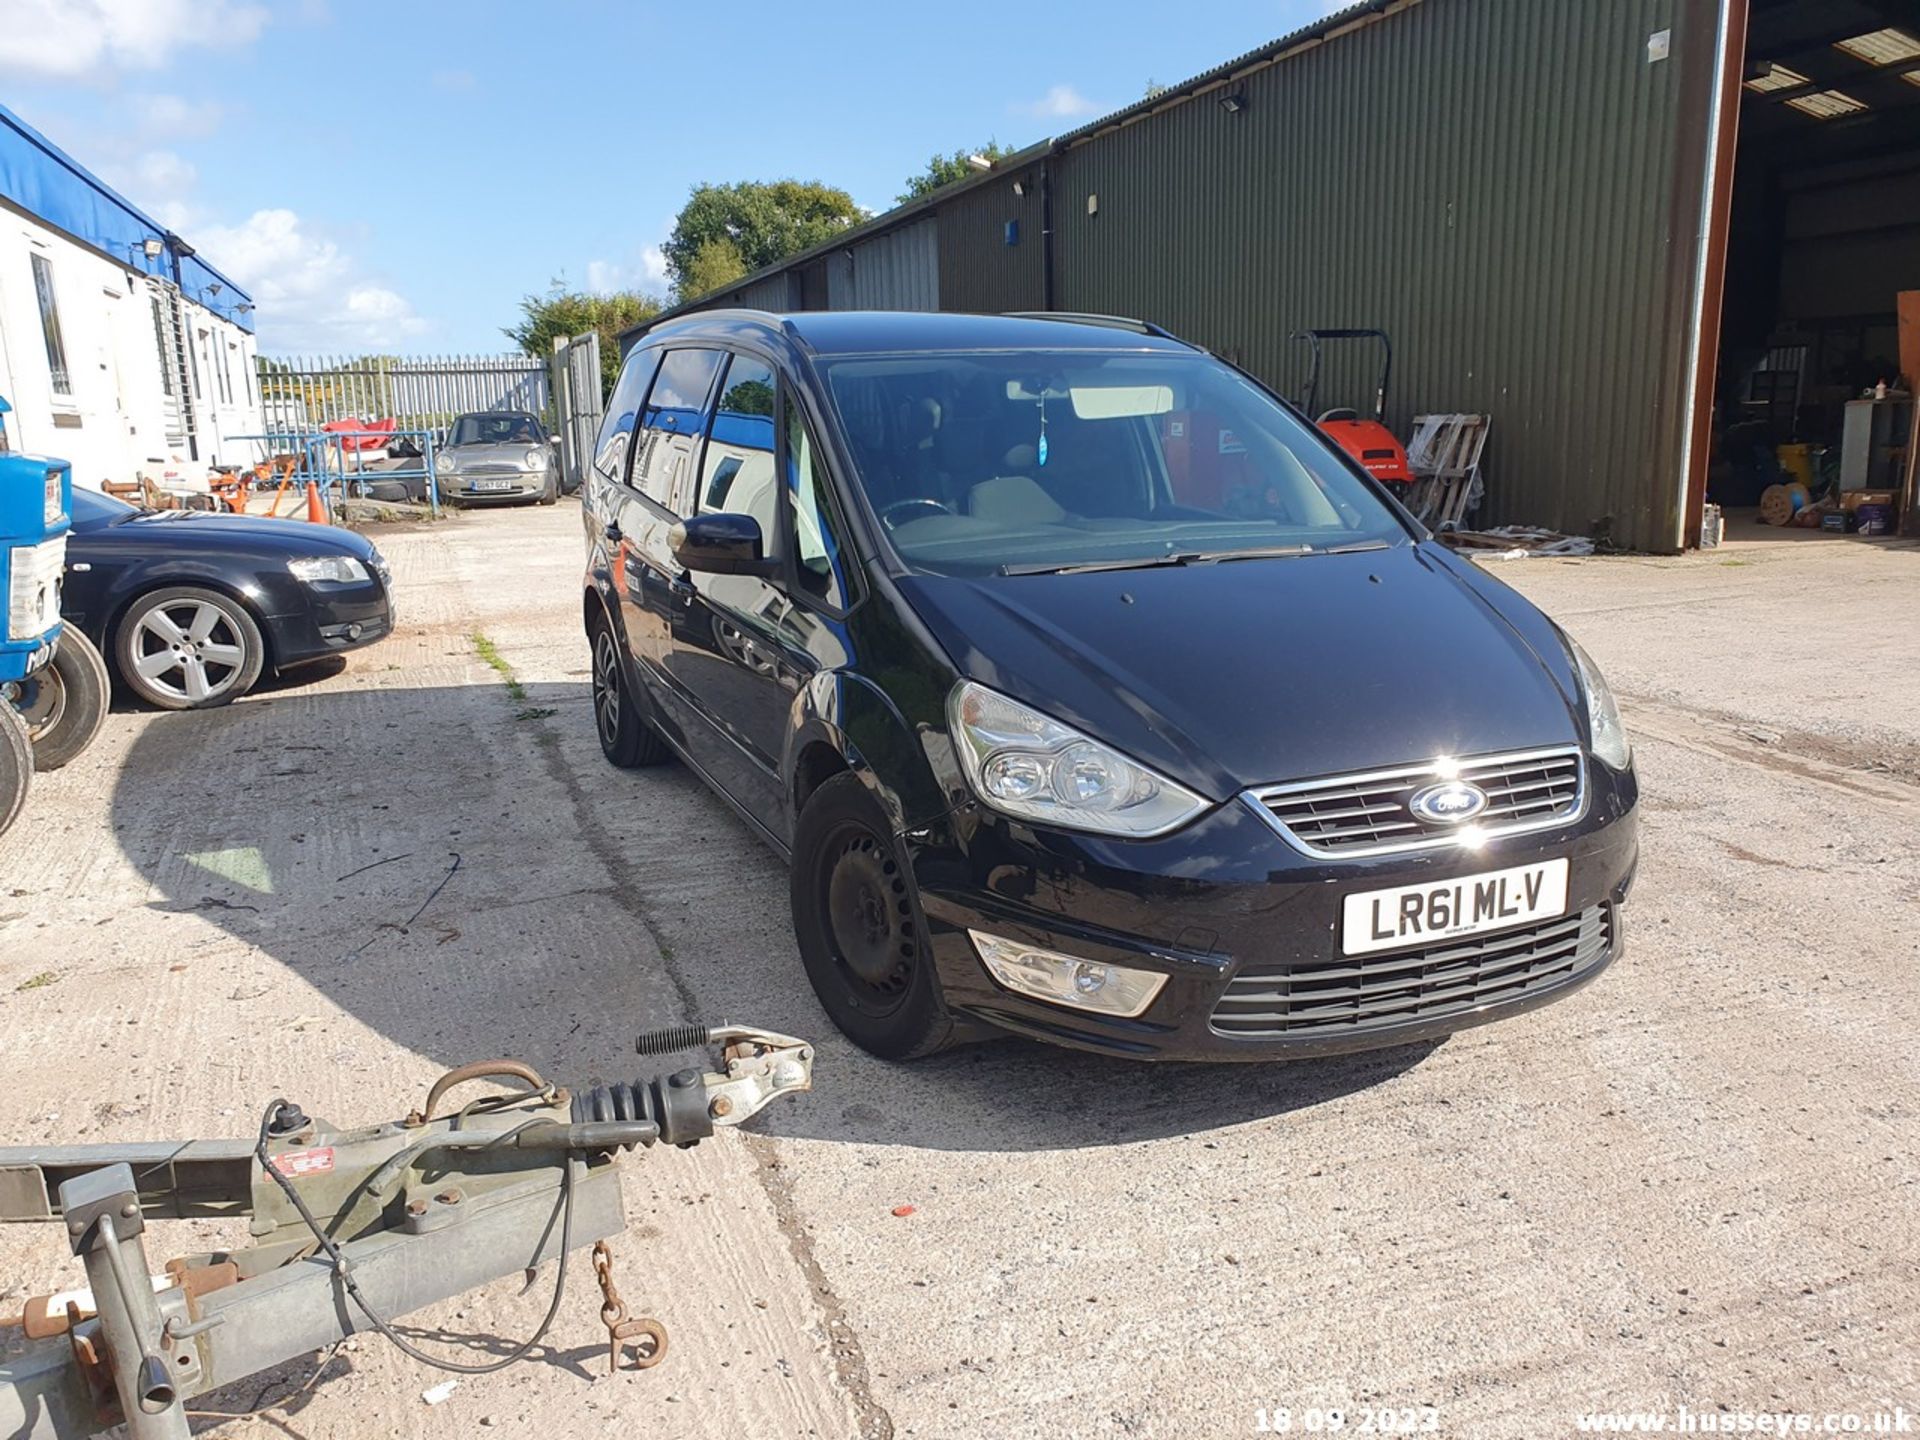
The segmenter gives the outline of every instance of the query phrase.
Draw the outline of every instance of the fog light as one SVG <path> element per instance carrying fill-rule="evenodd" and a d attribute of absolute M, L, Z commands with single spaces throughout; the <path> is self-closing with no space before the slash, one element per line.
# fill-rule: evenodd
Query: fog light
<path fill-rule="evenodd" d="M 1123 1017 L 1139 1016 L 1152 1002 L 1166 983 L 1166 975 L 1083 959 L 1035 947 L 1025 943 L 969 930 L 969 934 L 983 963 L 998 982 L 1016 992 L 1056 1004 Z"/>

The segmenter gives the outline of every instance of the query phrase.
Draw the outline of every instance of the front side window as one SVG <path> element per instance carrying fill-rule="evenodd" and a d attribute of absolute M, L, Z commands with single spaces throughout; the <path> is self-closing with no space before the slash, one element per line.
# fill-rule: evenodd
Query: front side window
<path fill-rule="evenodd" d="M 834 510 L 826 465 L 797 405 L 788 404 L 787 440 L 789 468 L 789 493 L 793 514 L 793 542 L 798 583 L 810 596 L 832 610 L 844 610 L 847 600 L 841 527 Z"/>
<path fill-rule="evenodd" d="M 640 409 L 658 367 L 659 351 L 636 350 L 628 356 L 605 408 L 602 425 L 595 445 L 593 465 L 606 479 L 618 482 L 625 478 L 626 459 L 633 434 L 637 427 Z"/>
<path fill-rule="evenodd" d="M 722 511 L 751 514 L 758 520 L 767 545 L 773 544 L 776 495 L 773 416 L 774 375 L 764 362 L 736 356 L 730 362 L 710 426 L 702 466 L 696 509 L 700 512 Z"/>
<path fill-rule="evenodd" d="M 855 358 L 827 362 L 828 383 L 857 472 L 889 541 L 907 566 L 936 573 L 979 575 L 1157 563 L 1196 563 L 1257 553 L 1295 554 L 1407 542 L 1408 534 L 1384 503 L 1329 452 L 1326 443 L 1279 403 L 1229 367 L 1199 353 L 1129 354 L 1036 351 Z"/>
<path fill-rule="evenodd" d="M 687 349 L 667 351 L 663 358 L 643 412 L 631 483 L 640 492 L 675 515 L 685 515 L 692 507 L 692 460 L 706 427 L 707 406 L 715 378 L 726 356 L 720 351 Z"/>
<path fill-rule="evenodd" d="M 53 393 L 58 396 L 71 396 L 72 390 L 55 292 L 51 263 L 44 254 L 32 253 L 31 262 Z"/>

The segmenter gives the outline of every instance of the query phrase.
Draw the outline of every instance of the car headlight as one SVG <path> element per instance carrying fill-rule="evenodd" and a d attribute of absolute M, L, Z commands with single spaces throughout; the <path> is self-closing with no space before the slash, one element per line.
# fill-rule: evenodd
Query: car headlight
<path fill-rule="evenodd" d="M 437 475 L 444 476 L 450 476 L 456 474 L 458 469 L 457 459 L 451 453 L 442 452 L 436 456 L 434 468 Z"/>
<path fill-rule="evenodd" d="M 356 557 L 341 555 L 330 555 L 294 558 L 287 562 L 288 569 L 297 578 L 306 583 L 330 582 L 347 584 L 368 582 L 369 576 L 367 568 Z"/>
<path fill-rule="evenodd" d="M 539 469 L 544 468 L 547 462 L 547 453 L 544 448 L 536 447 L 528 450 L 525 457 L 525 469 Z"/>
<path fill-rule="evenodd" d="M 1178 828 L 1206 809 L 1208 803 L 1196 794 L 1053 719 L 969 680 L 956 685 L 949 699 L 950 728 L 971 789 L 985 804 L 1004 813 L 1056 826 L 1133 838 L 1159 836 Z"/>
<path fill-rule="evenodd" d="M 1567 643 L 1576 666 L 1588 714 L 1593 753 L 1616 771 L 1630 768 L 1632 758 L 1631 745 L 1624 729 L 1614 695 L 1596 664 L 1578 643 L 1567 637 Z"/>

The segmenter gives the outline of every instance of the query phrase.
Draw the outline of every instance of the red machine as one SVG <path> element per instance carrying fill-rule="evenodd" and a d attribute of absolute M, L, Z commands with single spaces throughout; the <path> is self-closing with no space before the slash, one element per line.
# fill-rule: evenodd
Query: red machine
<path fill-rule="evenodd" d="M 1312 329 L 1295 332 L 1288 339 L 1308 341 L 1312 355 L 1310 373 L 1298 407 L 1313 419 L 1319 429 L 1377 479 L 1390 486 L 1404 500 L 1414 481 L 1405 447 L 1383 423 L 1391 364 L 1391 344 L 1386 332 L 1376 329 Z M 1332 408 L 1320 413 L 1314 410 L 1322 363 L 1322 341 L 1378 339 L 1383 353 L 1372 418 L 1362 418 L 1353 408 Z"/>

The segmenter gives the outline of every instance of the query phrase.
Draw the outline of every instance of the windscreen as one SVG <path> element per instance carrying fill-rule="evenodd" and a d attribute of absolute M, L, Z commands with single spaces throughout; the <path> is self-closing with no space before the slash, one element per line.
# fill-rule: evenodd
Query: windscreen
<path fill-rule="evenodd" d="M 1200 354 L 1105 355 L 1069 351 L 853 357 L 826 363 L 828 385 L 844 427 L 859 478 L 901 559 L 910 567 L 946 574 L 1010 573 L 1114 564 L 1217 559 L 1268 552 L 1297 553 L 1405 542 L 1408 534 L 1369 488 L 1327 453 L 1324 442 L 1282 406 L 1230 368 Z"/>
<path fill-rule="evenodd" d="M 450 441 L 451 446 L 508 443 L 538 443 L 542 438 L 538 424 L 531 416 L 512 414 L 480 414 L 459 417 L 454 424 Z"/>

